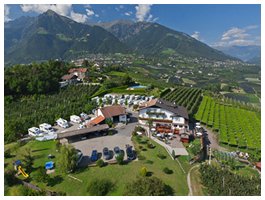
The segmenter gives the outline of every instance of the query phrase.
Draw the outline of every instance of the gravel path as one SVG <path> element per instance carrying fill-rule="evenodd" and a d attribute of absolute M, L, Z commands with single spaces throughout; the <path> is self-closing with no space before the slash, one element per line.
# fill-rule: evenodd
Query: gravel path
<path fill-rule="evenodd" d="M 188 196 L 193 196 L 193 193 L 191 183 L 190 174 L 192 170 L 200 166 L 198 165 L 200 164 L 196 165 L 191 168 L 190 169 L 187 175 L 187 182 L 189 190 Z"/>
<path fill-rule="evenodd" d="M 210 140 L 211 144 L 212 145 L 210 145 L 212 149 L 214 149 L 222 151 L 227 151 L 227 149 L 219 145 L 216 133 L 215 134 L 212 130 L 208 129 L 204 126 L 202 127 L 207 131 L 209 140 Z"/>

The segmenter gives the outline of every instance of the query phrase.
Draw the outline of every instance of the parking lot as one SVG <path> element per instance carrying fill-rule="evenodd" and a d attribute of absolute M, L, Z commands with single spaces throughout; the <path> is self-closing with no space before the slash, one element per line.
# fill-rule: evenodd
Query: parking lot
<path fill-rule="evenodd" d="M 98 151 L 99 158 L 103 159 L 104 160 L 102 156 L 102 151 L 104 147 L 107 147 L 110 151 L 111 155 L 113 155 L 113 152 L 114 147 L 118 146 L 121 150 L 125 151 L 125 148 L 126 144 L 133 146 L 131 139 L 131 134 L 135 127 L 138 122 L 136 117 L 137 113 L 134 113 L 131 118 L 131 120 L 127 125 L 119 126 L 121 127 L 114 129 L 118 132 L 113 135 L 109 135 L 89 138 L 90 139 L 73 141 L 70 143 L 77 149 L 81 150 L 84 156 L 80 164 L 82 166 L 86 166 L 91 163 L 90 158 L 93 149 Z M 127 158 L 126 152 L 124 155 L 125 155 L 124 159 L 128 159 Z M 115 160 L 114 155 L 111 160 Z"/>

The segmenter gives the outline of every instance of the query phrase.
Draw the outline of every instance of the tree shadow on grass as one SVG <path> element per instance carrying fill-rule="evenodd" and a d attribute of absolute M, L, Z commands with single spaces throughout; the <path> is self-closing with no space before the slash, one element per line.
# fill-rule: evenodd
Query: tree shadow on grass
<path fill-rule="evenodd" d="M 59 175 L 58 175 L 54 177 L 49 179 L 47 185 L 47 186 L 51 186 L 52 187 L 56 185 L 57 184 L 61 183 L 63 180 L 63 178 Z"/>
<path fill-rule="evenodd" d="M 172 187 L 168 185 L 165 185 L 164 190 L 166 194 L 166 195 L 171 196 L 175 195 L 174 194 L 174 191 Z"/>
<path fill-rule="evenodd" d="M 149 170 L 146 174 L 147 177 L 151 177 L 153 174 L 154 173 L 150 171 Z"/>
<path fill-rule="evenodd" d="M 35 149 L 31 151 L 33 152 L 37 152 L 47 150 L 49 150 L 49 148 L 44 148 L 40 149 Z"/>

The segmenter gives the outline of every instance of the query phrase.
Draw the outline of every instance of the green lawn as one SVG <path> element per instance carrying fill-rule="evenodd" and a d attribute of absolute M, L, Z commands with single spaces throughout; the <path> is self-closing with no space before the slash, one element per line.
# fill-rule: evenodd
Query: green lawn
<path fill-rule="evenodd" d="M 117 71 L 112 71 L 107 74 L 111 76 L 116 76 L 123 77 L 127 74 L 126 73 Z"/>
<path fill-rule="evenodd" d="M 186 78 L 182 78 L 183 82 L 187 84 L 192 84 L 192 85 L 196 84 L 196 82 L 190 79 Z"/>
<path fill-rule="evenodd" d="M 172 187 L 175 195 L 188 195 L 188 189 L 186 181 L 186 175 L 180 168 L 177 161 L 172 160 L 163 147 L 160 146 L 152 141 L 156 146 L 153 150 L 146 147 L 146 144 L 139 144 L 147 149 L 145 151 L 141 151 L 141 155 L 146 158 L 144 160 L 134 161 L 125 165 L 108 165 L 102 168 L 96 167 L 91 167 L 83 169 L 71 175 L 83 181 L 80 182 L 60 173 L 56 164 L 56 159 L 58 155 L 55 146 L 55 141 L 37 142 L 39 141 L 30 141 L 30 142 L 14 151 L 14 146 L 12 152 L 17 155 L 13 158 L 5 159 L 5 163 L 9 163 L 6 168 L 12 168 L 12 161 L 21 158 L 21 154 L 25 148 L 30 148 L 35 158 L 34 165 L 33 167 L 36 168 L 40 166 L 44 166 L 45 162 L 50 161 L 47 157 L 50 153 L 56 156 L 54 159 L 56 172 L 50 176 L 52 177 L 59 176 L 62 178 L 52 186 L 46 186 L 42 183 L 35 183 L 34 178 L 35 170 L 30 174 L 31 182 L 43 188 L 49 189 L 53 191 L 64 191 L 68 195 L 89 195 L 86 190 L 89 183 L 95 178 L 103 179 L 104 178 L 111 180 L 116 185 L 108 195 L 123 195 L 125 185 L 135 179 L 139 174 L 139 172 L 142 167 L 146 167 L 148 171 L 152 173 L 152 176 L 156 176 Z M 189 168 L 188 159 L 185 157 L 178 159 L 187 172 Z M 163 167 L 167 167 L 175 172 L 169 175 L 163 172 Z M 156 156 L 159 152 L 167 156 L 166 159 L 162 160 Z M 139 145 L 134 138 L 135 148 L 138 149 Z M 10 149 L 10 145 L 5 147 Z"/>

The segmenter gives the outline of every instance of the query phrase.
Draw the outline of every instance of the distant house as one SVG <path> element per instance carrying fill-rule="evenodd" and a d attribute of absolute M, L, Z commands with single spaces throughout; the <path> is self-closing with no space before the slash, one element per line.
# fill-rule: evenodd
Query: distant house
<path fill-rule="evenodd" d="M 63 87 L 70 84 L 75 84 L 79 81 L 83 81 L 88 78 L 87 72 L 87 68 L 72 68 L 67 72 L 70 74 L 67 74 L 61 77 L 62 82 L 60 82 L 61 87 Z"/>
<path fill-rule="evenodd" d="M 77 76 L 72 74 L 68 74 L 61 77 L 61 78 L 64 83 L 66 83 L 66 85 L 70 84 L 74 84 L 77 83 Z"/>
<path fill-rule="evenodd" d="M 69 69 L 68 73 L 72 75 L 73 75 L 77 76 L 77 80 L 81 81 L 85 80 L 83 79 L 86 78 L 87 74 L 87 68 L 72 68 L 70 69 Z"/>
<path fill-rule="evenodd" d="M 153 125 L 156 126 L 157 131 L 162 132 L 171 132 L 176 134 L 183 133 L 187 132 L 189 129 L 189 118 L 187 110 L 185 107 L 177 105 L 163 99 L 153 99 L 149 101 L 140 105 L 139 108 L 139 123 L 142 124 L 146 124 L 149 120 L 153 120 Z"/>
<path fill-rule="evenodd" d="M 105 123 L 105 120 L 109 119 L 115 123 L 120 122 L 126 122 L 127 120 L 127 116 L 126 109 L 123 107 L 119 105 L 114 105 L 112 106 L 108 106 L 101 108 L 97 109 L 95 113 L 96 117 L 90 121 L 88 122 L 87 126 L 95 125 Z"/>

